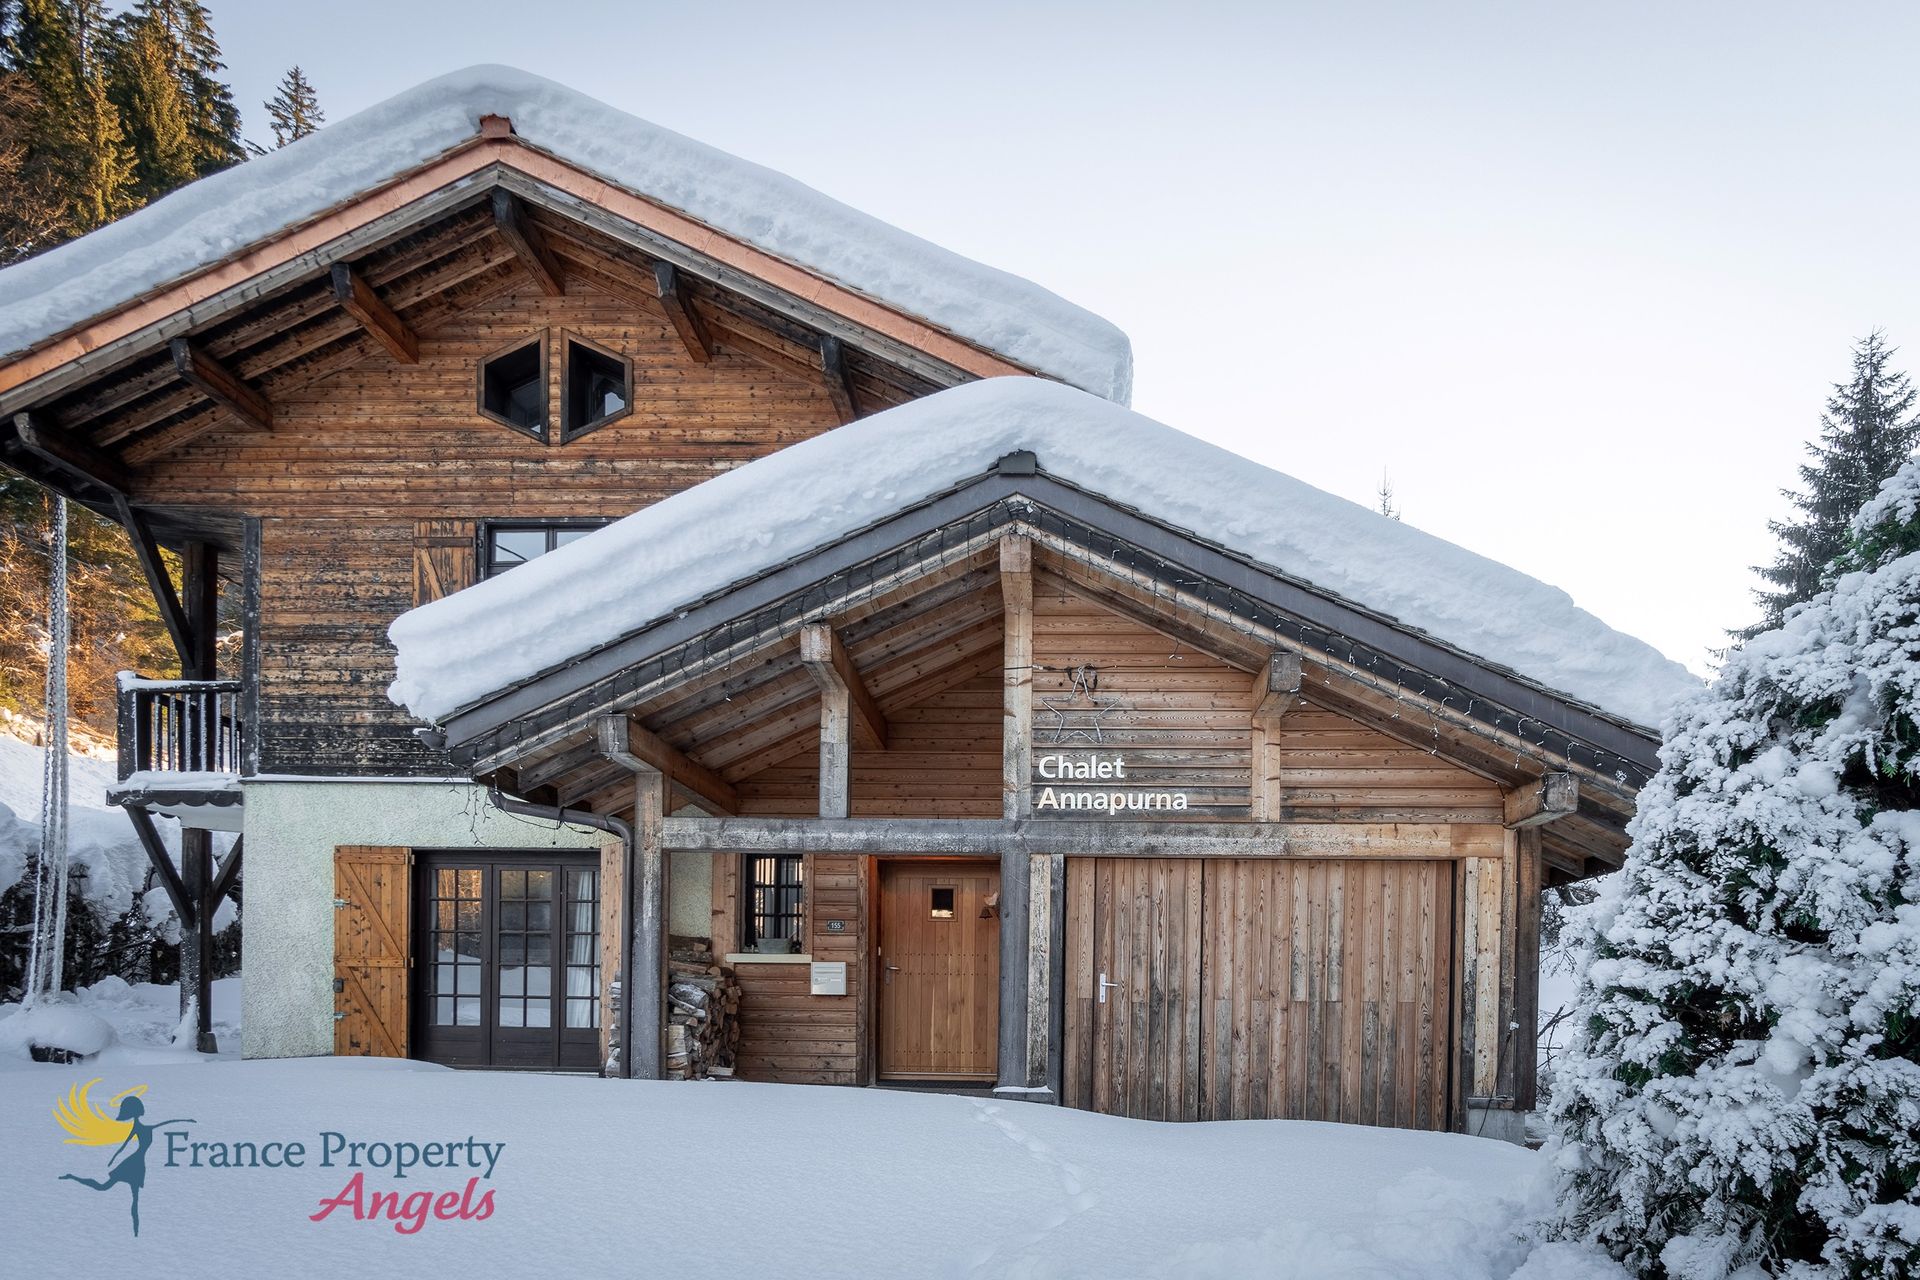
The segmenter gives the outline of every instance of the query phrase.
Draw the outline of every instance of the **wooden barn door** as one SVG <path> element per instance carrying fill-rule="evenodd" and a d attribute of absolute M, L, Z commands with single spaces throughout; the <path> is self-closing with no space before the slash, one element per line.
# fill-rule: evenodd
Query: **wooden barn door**
<path fill-rule="evenodd" d="M 334 1054 L 343 1055 L 406 1057 L 408 1049 L 409 921 L 411 852 L 407 848 L 347 846 L 335 849 L 335 873 Z"/>
<path fill-rule="evenodd" d="M 1447 1129 L 1451 995 L 1452 879 L 1448 863 L 1428 861 L 1076 859 L 1069 862 L 1067 894 L 1068 990 L 1063 1089 L 1067 1105 L 1149 1119 L 1300 1118 L 1430 1129 Z"/>

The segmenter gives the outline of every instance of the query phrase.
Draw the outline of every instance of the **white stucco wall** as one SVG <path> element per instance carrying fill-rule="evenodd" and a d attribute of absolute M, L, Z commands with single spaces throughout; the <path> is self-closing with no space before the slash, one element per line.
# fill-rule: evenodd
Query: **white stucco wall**
<path fill-rule="evenodd" d="M 512 817 L 494 808 L 479 788 L 464 783 L 359 781 L 291 782 L 266 780 L 244 783 L 245 884 L 243 957 L 243 1055 L 250 1058 L 326 1055 L 333 1046 L 334 850 L 343 845 L 402 846 L 425 849 L 596 849 L 609 837 L 601 832 Z M 707 927 L 703 902 L 700 928 Z"/>

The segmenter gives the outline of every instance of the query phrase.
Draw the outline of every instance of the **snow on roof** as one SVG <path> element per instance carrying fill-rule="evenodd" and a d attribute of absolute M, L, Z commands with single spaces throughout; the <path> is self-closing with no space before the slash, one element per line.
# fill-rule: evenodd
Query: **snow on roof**
<path fill-rule="evenodd" d="M 474 138 L 482 115 L 507 115 L 520 139 L 607 180 L 1043 374 L 1124 404 L 1130 396 L 1132 369 L 1129 340 L 1117 327 L 1030 282 L 966 259 L 826 197 L 799 182 L 623 112 L 550 80 L 514 68 L 482 64 L 431 80 L 283 148 L 191 184 L 105 228 L 0 272 L 0 352 L 15 354 L 373 189 Z"/>
<path fill-rule="evenodd" d="M 1675 700 L 1700 686 L 1685 668 L 1577 607 L 1567 594 L 1507 567 L 1111 403 L 1044 380 L 1013 377 L 967 383 L 828 432 L 683 491 L 523 566 L 400 616 L 390 628 L 398 669 L 389 697 L 423 719 L 434 722 L 565 660 L 630 634 L 703 597 L 829 543 L 979 475 L 1011 451 L 1032 450 L 1044 472 L 1207 539 L 1629 721 L 1655 727 Z"/>

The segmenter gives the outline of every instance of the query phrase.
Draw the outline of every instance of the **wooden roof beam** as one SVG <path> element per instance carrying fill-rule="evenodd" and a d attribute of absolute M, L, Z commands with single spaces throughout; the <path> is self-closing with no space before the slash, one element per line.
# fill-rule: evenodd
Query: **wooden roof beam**
<path fill-rule="evenodd" d="M 419 359 L 419 343 L 414 331 L 378 295 L 366 280 L 345 263 L 335 263 L 331 269 L 331 281 L 334 298 L 337 304 L 400 363 L 417 364 Z"/>
<path fill-rule="evenodd" d="M 844 687 L 849 695 L 855 741 L 866 748 L 884 750 L 887 745 L 889 728 L 885 717 L 837 633 L 828 624 L 805 624 L 800 635 L 801 661 L 823 692 L 834 692 Z"/>
<path fill-rule="evenodd" d="M 630 758 L 659 771 L 672 783 L 685 789 L 697 798 L 698 802 L 723 814 L 738 812 L 739 802 L 735 788 L 718 774 L 693 760 L 625 714 L 602 716 L 597 729 L 597 741 L 602 754 L 623 761 Z"/>
<path fill-rule="evenodd" d="M 702 322 L 682 291 L 678 273 L 671 263 L 660 261 L 654 267 L 656 295 L 691 359 L 698 363 L 710 363 L 713 354 L 711 340 Z"/>
<path fill-rule="evenodd" d="M 851 385 L 845 365 L 842 346 L 838 339 L 829 335 L 821 337 L 819 349 L 819 366 L 825 382 L 826 389 L 843 424 L 854 421 L 858 417 Z"/>
<path fill-rule="evenodd" d="M 170 341 L 169 348 L 175 369 L 180 378 L 227 411 L 245 425 L 260 430 L 271 430 L 274 414 L 270 402 L 261 394 L 204 351 L 185 338 L 177 338 Z"/>
<path fill-rule="evenodd" d="M 496 188 L 491 199 L 496 229 L 544 293 L 550 296 L 561 296 L 564 292 L 564 279 L 560 266 L 547 247 L 543 234 L 529 219 L 517 198 L 504 188 Z"/>
<path fill-rule="evenodd" d="M 1253 719 L 1264 723 L 1279 719 L 1302 703 L 1302 660 L 1300 654 L 1288 651 L 1279 651 L 1272 654 L 1267 662 L 1255 675 L 1250 693 L 1253 706 Z"/>
<path fill-rule="evenodd" d="M 14 424 L 19 441 L 26 450 L 51 466 L 75 479 L 93 484 L 114 494 L 123 494 L 129 487 L 129 476 L 125 468 L 114 458 L 86 443 L 63 433 L 47 431 L 29 412 L 14 414 Z"/>
<path fill-rule="evenodd" d="M 1579 789 L 1576 775 L 1566 772 L 1548 772 L 1537 781 L 1505 792 L 1504 807 L 1504 825 L 1510 829 L 1542 825 L 1573 814 L 1578 808 Z"/>

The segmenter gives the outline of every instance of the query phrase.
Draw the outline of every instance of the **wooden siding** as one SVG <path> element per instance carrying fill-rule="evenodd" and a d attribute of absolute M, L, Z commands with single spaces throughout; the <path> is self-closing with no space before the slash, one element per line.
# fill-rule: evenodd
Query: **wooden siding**
<path fill-rule="evenodd" d="M 426 522 L 541 517 L 618 517 L 839 422 L 825 386 L 774 374 L 758 363 L 723 353 L 697 364 L 661 314 L 600 294 L 574 290 L 555 299 L 532 292 L 504 294 L 421 335 L 418 366 L 374 357 L 277 400 L 272 432 L 248 431 L 230 423 L 153 464 L 140 478 L 136 501 L 159 506 L 208 505 L 264 517 L 262 592 L 262 768 L 269 771 L 440 773 L 447 766 L 412 738 L 412 721 L 384 698 L 393 665 L 384 629 L 416 600 L 416 537 Z M 480 417 L 475 408 L 476 361 L 511 341 L 545 331 L 555 343 L 569 331 L 634 361 L 634 412 L 565 445 L 548 445 Z M 460 580 L 455 547 L 435 547 L 436 575 Z M 549 360 L 550 384 L 557 384 L 561 361 Z"/>
<path fill-rule="evenodd" d="M 1034 757 L 1052 753 L 1125 752 L 1130 772 L 1124 788 L 1101 783 L 1101 789 L 1184 790 L 1190 798 L 1186 817 L 1245 820 L 1250 804 L 1249 673 L 1106 609 L 1070 590 L 1059 580 L 1040 574 L 1034 589 Z M 1075 695 L 1074 671 L 1087 665 L 1097 670 L 1097 686 L 1090 697 Z M 1035 777 L 1035 794 L 1047 783 Z"/>
<path fill-rule="evenodd" d="M 1069 859 L 1066 902 L 1067 998 L 1062 1094 L 1067 1105 L 1155 1120 L 1297 1118 L 1433 1129 L 1448 1127 L 1453 875 L 1448 864 L 1420 861 L 1085 859 Z M 1101 979 L 1114 983 L 1099 1000 Z"/>
<path fill-rule="evenodd" d="M 861 1035 L 862 990 L 867 981 L 867 893 L 863 858 L 817 855 L 807 858 L 807 950 L 816 961 L 846 961 L 849 985 L 846 996 L 811 996 L 809 968 L 806 964 L 741 962 L 735 969 L 742 988 L 740 1011 L 742 1038 L 736 1069 L 741 1079 L 790 1083 L 855 1084 L 865 1081 L 865 1050 Z M 828 920 L 844 921 L 845 932 L 828 932 Z"/>

